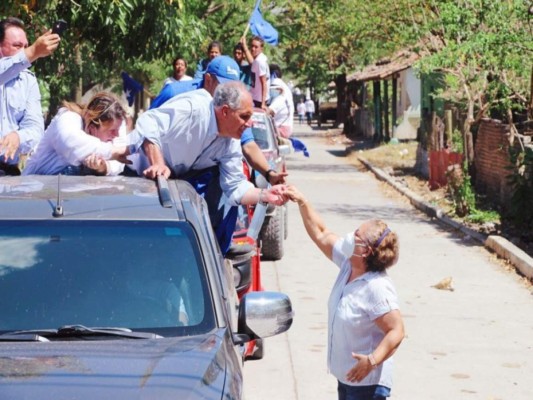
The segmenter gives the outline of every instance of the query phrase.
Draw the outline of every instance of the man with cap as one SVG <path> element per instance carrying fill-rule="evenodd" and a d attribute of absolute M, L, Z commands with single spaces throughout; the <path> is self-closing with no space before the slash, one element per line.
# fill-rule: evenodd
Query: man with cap
<path fill-rule="evenodd" d="M 138 166 L 138 173 L 153 179 L 160 175 L 188 180 L 207 201 L 210 215 L 221 249 L 225 253 L 229 247 L 235 224 L 237 210 L 235 206 L 242 204 L 247 205 L 264 202 L 280 205 L 287 201 L 283 195 L 284 185 L 277 185 L 265 190 L 257 189 L 247 180 L 242 171 L 242 154 L 239 141 L 245 129 L 249 128 L 253 111 L 253 104 L 250 94 L 242 83 L 232 81 L 218 85 L 213 96 L 205 89 L 193 90 L 171 98 L 158 108 L 148 110 L 139 116 L 134 130 L 128 135 L 130 142 L 130 153 L 140 152 L 143 163 Z M 219 204 L 223 203 L 233 206 L 230 210 L 221 211 Z M 226 196 L 223 202 L 219 200 L 222 193 Z M 214 178 L 220 185 L 214 185 Z"/>
<path fill-rule="evenodd" d="M 179 81 L 170 83 L 164 86 L 156 98 L 151 102 L 150 109 L 156 108 L 160 106 L 169 99 L 180 94 L 194 90 L 203 88 L 213 95 L 216 87 L 219 83 L 223 83 L 231 81 L 238 81 L 240 77 L 240 70 L 238 65 L 228 56 L 218 56 L 209 63 L 205 72 L 202 77 L 186 81 Z"/>
<path fill-rule="evenodd" d="M 166 85 L 152 102 L 150 108 L 151 109 L 157 108 L 170 99 L 181 94 L 194 90 L 203 88 L 213 96 L 216 88 L 221 83 L 240 81 L 240 68 L 236 61 L 227 56 L 218 56 L 211 61 L 208 65 L 205 73 L 201 79 L 195 79 L 188 81 L 171 83 Z M 268 182 L 272 184 L 285 183 L 286 172 L 280 172 L 270 169 L 270 166 L 264 155 L 254 139 L 251 129 L 246 129 L 242 135 L 241 140 L 242 151 L 244 156 L 252 167 L 266 178 Z"/>

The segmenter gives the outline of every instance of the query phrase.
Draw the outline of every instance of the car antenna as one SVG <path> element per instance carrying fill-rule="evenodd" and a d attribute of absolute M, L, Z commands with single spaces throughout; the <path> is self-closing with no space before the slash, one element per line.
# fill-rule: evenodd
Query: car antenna
<path fill-rule="evenodd" d="M 63 209 L 61 203 L 61 191 L 60 180 L 61 174 L 58 175 L 57 186 L 58 184 L 57 193 L 57 202 L 53 212 L 53 216 L 56 217 L 62 217 L 63 215 Z"/>

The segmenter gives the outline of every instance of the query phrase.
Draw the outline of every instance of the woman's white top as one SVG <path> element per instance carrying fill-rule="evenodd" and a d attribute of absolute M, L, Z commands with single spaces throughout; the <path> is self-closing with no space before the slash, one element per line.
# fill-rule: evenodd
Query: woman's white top
<path fill-rule="evenodd" d="M 392 357 L 388 359 L 370 372 L 366 378 L 360 382 L 350 382 L 346 380 L 346 374 L 358 362 L 352 356 L 352 352 L 366 355 L 372 353 L 384 337 L 384 334 L 374 321 L 379 317 L 391 311 L 399 308 L 396 291 L 390 278 L 385 272 L 367 272 L 351 282 L 347 282 L 351 274 L 350 254 L 346 254 L 349 247 L 353 248 L 353 243 L 344 243 L 351 239 L 347 236 L 338 240 L 335 244 L 333 250 L 333 261 L 341 269 L 331 292 L 328 304 L 328 369 L 340 382 L 354 386 L 365 386 L 378 384 L 391 388 L 393 363 Z"/>
<path fill-rule="evenodd" d="M 46 130 L 42 139 L 38 145 L 35 151 L 29 158 L 23 171 L 24 175 L 34 174 L 47 175 L 53 175 L 58 174 L 66 167 L 70 165 L 77 166 L 81 165 L 85 159 L 93 153 L 101 156 L 107 160 L 111 159 L 113 144 L 110 142 L 103 142 L 99 139 L 86 133 L 83 129 L 83 122 L 82 118 L 78 113 L 61 108 Z M 123 171 L 119 168 L 110 167 L 110 163 L 108 162 L 108 174 L 117 174 Z"/>

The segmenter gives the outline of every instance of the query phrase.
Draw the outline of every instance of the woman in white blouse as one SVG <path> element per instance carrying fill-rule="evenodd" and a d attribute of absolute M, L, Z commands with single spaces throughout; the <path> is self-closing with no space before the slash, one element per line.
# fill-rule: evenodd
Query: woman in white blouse
<path fill-rule="evenodd" d="M 301 193 L 293 186 L 289 186 L 286 195 L 293 201 L 298 203 L 301 216 L 308 234 L 322 252 L 340 268 L 337 278 L 330 295 L 328 306 L 328 369 L 338 380 L 338 400 L 382 400 L 389 396 L 392 385 L 392 356 L 404 338 L 404 328 L 394 285 L 385 270 L 397 262 L 399 254 L 398 236 L 382 221 L 376 219 L 363 222 L 356 231 L 342 238 L 327 229 L 321 218 Z"/>
<path fill-rule="evenodd" d="M 51 122 L 35 151 L 28 160 L 23 171 L 24 175 L 34 174 L 47 175 L 63 174 L 68 175 L 94 174 L 99 175 L 118 175 L 123 169 L 123 164 L 111 160 L 126 162 L 125 155 L 127 151 L 126 146 L 114 145 L 113 140 L 119 136 L 119 130 L 126 117 L 126 113 L 120 102 L 112 93 L 101 92 L 94 95 L 86 105 L 81 105 L 69 102 L 63 102 L 63 106 Z"/>

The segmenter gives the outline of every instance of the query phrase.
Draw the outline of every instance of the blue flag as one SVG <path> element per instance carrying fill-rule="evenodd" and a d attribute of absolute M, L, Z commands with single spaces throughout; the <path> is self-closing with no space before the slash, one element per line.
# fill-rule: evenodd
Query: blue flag
<path fill-rule="evenodd" d="M 262 15 L 260 9 L 261 0 L 258 0 L 252 14 L 249 22 L 251 30 L 253 34 L 262 38 L 266 42 L 272 45 L 278 45 L 278 32 L 271 24 L 264 20 Z"/>
<path fill-rule="evenodd" d="M 309 157 L 310 155 L 305 144 L 300 140 L 296 138 L 292 137 L 289 138 L 289 139 L 292 143 L 292 145 L 296 153 L 297 152 L 302 151 L 305 157 Z"/>
<path fill-rule="evenodd" d="M 121 76 L 123 80 L 123 90 L 126 96 L 129 106 L 132 106 L 134 102 L 136 94 L 143 90 L 143 85 L 134 80 L 134 79 L 125 72 L 121 72 Z"/>

